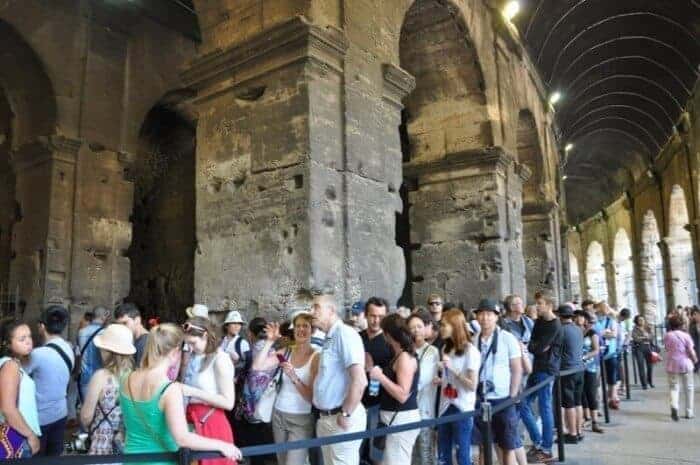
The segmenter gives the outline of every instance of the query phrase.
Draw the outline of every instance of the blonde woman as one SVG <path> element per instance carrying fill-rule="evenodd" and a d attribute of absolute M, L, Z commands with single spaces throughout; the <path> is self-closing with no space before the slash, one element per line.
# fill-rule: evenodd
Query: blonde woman
<path fill-rule="evenodd" d="M 227 458 L 237 460 L 241 459 L 241 452 L 234 444 L 215 439 L 211 439 L 191 432 L 187 428 L 183 398 L 183 385 L 170 380 L 168 373 L 178 366 L 181 359 L 184 334 L 181 328 L 172 324 L 161 324 L 151 329 L 141 367 L 126 377 L 121 386 L 120 399 L 126 432 L 125 453 L 142 453 L 173 452 L 181 448 L 187 448 L 198 451 L 218 451 Z M 174 465 L 175 462 L 158 462 L 151 465 Z"/>
<path fill-rule="evenodd" d="M 136 351 L 131 331 L 125 326 L 120 324 L 112 324 L 94 338 L 94 344 L 99 349 L 103 363 L 103 368 L 95 372 L 90 381 L 80 414 L 80 419 L 83 426 L 87 431 L 91 440 L 90 444 L 89 455 L 101 455 L 122 454 L 124 447 L 124 429 L 121 408 L 118 401 L 120 380 L 127 376 L 133 369 L 133 355 Z"/>
<path fill-rule="evenodd" d="M 266 332 L 267 338 L 264 348 L 259 352 L 253 365 L 253 369 L 264 370 L 281 369 L 282 373 L 280 389 L 275 402 L 272 418 L 272 426 L 275 443 L 281 443 L 312 438 L 315 424 L 313 416 L 311 402 L 313 386 L 318 368 L 318 357 L 310 343 L 313 331 L 311 314 L 307 313 L 298 313 L 292 320 L 294 335 L 293 349 L 283 349 L 276 352 L 270 352 L 271 347 L 280 337 L 280 326 L 275 323 L 267 325 Z M 297 449 L 277 454 L 279 465 L 305 465 L 308 461 L 308 449 Z"/>

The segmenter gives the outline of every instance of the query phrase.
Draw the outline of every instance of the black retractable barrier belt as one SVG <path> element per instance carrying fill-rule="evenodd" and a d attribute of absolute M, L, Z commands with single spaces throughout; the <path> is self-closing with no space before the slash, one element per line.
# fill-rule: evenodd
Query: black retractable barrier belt
<path fill-rule="evenodd" d="M 438 418 L 351 433 L 341 434 L 319 438 L 301 440 L 278 444 L 275 443 L 241 448 L 244 457 L 258 456 L 284 452 L 296 449 L 309 449 L 339 443 L 360 440 L 377 436 L 382 436 L 416 429 L 431 428 L 442 424 L 455 422 L 479 415 L 479 410 L 443 416 Z M 37 457 L 25 459 L 18 459 L 4 460 L 2 464 L 13 465 L 91 465 L 121 463 L 181 462 L 185 454 L 189 460 L 198 460 L 212 458 L 221 458 L 221 453 L 213 451 L 199 452 L 182 449 L 178 452 L 160 453 L 147 453 L 116 455 L 72 455 L 57 457 Z M 491 413 L 496 413 L 517 403 L 552 382 L 556 377 L 551 376 L 524 391 L 516 397 L 495 407 Z M 560 377 L 583 371 L 582 369 L 573 369 L 560 372 Z"/>

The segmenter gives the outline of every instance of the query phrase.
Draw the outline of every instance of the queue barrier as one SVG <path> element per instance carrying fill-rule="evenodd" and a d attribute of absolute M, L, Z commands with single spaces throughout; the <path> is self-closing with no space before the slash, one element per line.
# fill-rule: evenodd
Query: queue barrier
<path fill-rule="evenodd" d="M 582 369 L 564 370 L 557 376 L 549 376 L 537 384 L 525 390 L 515 397 L 492 408 L 490 402 L 482 402 L 480 409 L 400 425 L 395 425 L 369 430 L 325 437 L 301 440 L 278 444 L 274 443 L 240 448 L 244 457 L 267 455 L 297 449 L 309 449 L 339 443 L 359 440 L 417 429 L 432 428 L 442 424 L 450 423 L 472 417 L 479 418 L 488 426 L 482 437 L 485 465 L 493 465 L 493 441 L 491 423 L 494 414 L 520 402 L 536 392 L 554 382 L 554 404 L 555 424 L 558 436 L 558 458 L 561 463 L 565 460 L 562 422 L 560 410 L 561 404 L 561 394 L 560 377 L 584 371 Z M 219 452 L 209 451 L 193 451 L 189 449 L 181 449 L 175 452 L 110 455 L 69 455 L 57 457 L 35 457 L 23 459 L 14 459 L 2 461 L 3 465 L 92 465 L 122 463 L 174 462 L 183 465 L 189 465 L 192 461 L 222 457 Z"/>

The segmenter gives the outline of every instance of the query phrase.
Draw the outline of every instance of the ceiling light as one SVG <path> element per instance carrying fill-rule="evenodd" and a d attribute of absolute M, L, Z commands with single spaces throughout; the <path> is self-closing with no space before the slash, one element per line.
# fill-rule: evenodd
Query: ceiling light
<path fill-rule="evenodd" d="M 503 15 L 507 21 L 511 21 L 520 11 L 520 5 L 519 1 L 515 0 L 510 0 L 512 1 L 508 1 L 503 10 Z"/>
<path fill-rule="evenodd" d="M 565 147 L 565 152 L 567 152 L 571 151 L 574 147 L 575 146 L 571 143 L 567 143 Z"/>
<path fill-rule="evenodd" d="M 560 92 L 558 91 L 554 91 L 556 92 L 552 93 L 549 99 L 549 103 L 552 105 L 554 105 L 561 100 L 562 96 Z"/>
<path fill-rule="evenodd" d="M 562 175 L 562 181 L 566 181 L 568 179 L 568 175 L 564 175 L 563 177 Z"/>

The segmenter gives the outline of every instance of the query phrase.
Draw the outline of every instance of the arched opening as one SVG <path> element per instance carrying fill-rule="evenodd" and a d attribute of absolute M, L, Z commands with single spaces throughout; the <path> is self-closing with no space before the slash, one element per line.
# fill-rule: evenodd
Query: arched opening
<path fill-rule="evenodd" d="M 457 8 L 447 2 L 431 0 L 417 0 L 411 6 L 405 17 L 400 36 L 400 67 L 415 77 L 416 86 L 413 92 L 405 98 L 401 124 L 402 158 L 405 165 L 425 165 L 445 158 L 450 155 L 459 156 L 467 150 L 491 146 L 493 142 L 483 86 L 483 80 L 476 53 Z M 400 303 L 406 305 L 424 302 L 428 294 L 436 290 L 457 301 L 466 290 L 464 263 L 454 258 L 467 255 L 458 249 L 463 246 L 465 229 L 456 225 L 465 216 L 458 204 L 465 189 L 450 179 L 426 181 L 419 171 L 404 177 L 401 192 L 403 211 L 396 218 L 397 244 L 403 248 L 406 261 L 406 281 Z"/>
<path fill-rule="evenodd" d="M 15 177 L 10 160 L 10 155 L 12 144 L 12 126 L 13 114 L 6 97 L 0 88 L 0 213 L 0 318 L 9 314 L 13 308 L 13 295 L 16 291 L 10 289 L 10 265 L 13 258 L 12 245 L 12 232 L 17 212 L 15 196 Z"/>
<path fill-rule="evenodd" d="M 642 310 L 645 317 L 651 324 L 662 322 L 665 316 L 666 304 L 665 279 L 661 251 L 659 246 L 660 236 L 657 222 L 654 214 L 651 210 L 646 212 L 643 220 L 641 237 L 640 258 L 640 269 L 644 300 L 642 304 Z"/>
<path fill-rule="evenodd" d="M 625 229 L 620 228 L 616 234 L 614 245 L 613 255 L 615 273 L 616 293 L 616 300 L 618 307 L 630 309 L 634 315 L 637 313 L 636 295 L 634 281 L 634 271 L 631 244 Z"/>
<path fill-rule="evenodd" d="M 523 229 L 522 236 L 522 247 L 525 269 L 526 295 L 530 300 L 538 290 L 548 290 L 556 295 L 558 290 L 556 279 L 556 250 L 552 239 L 554 233 L 553 228 L 555 224 L 545 201 L 546 197 L 543 185 L 543 158 L 535 119 L 530 111 L 522 110 L 519 114 L 517 134 L 517 151 L 518 161 L 529 169 L 530 176 L 522 188 L 522 209 L 521 213 Z"/>
<path fill-rule="evenodd" d="M 688 229 L 689 225 L 689 220 L 685 195 L 683 189 L 678 185 L 674 185 L 671 191 L 669 209 L 669 234 L 666 239 L 669 255 L 669 260 L 673 295 L 675 304 L 684 306 L 697 304 L 697 287 L 691 235 Z"/>
<path fill-rule="evenodd" d="M 581 287 L 579 265 L 578 260 L 575 255 L 569 253 L 569 258 L 570 289 L 572 301 L 580 303 L 582 301 L 581 294 Z"/>
<path fill-rule="evenodd" d="M 587 255 L 586 278 L 588 289 L 588 297 L 595 301 L 608 301 L 608 296 L 607 280 L 606 273 L 604 252 L 601 243 L 594 241 L 589 244 Z"/>
<path fill-rule="evenodd" d="M 135 162 L 131 175 L 134 183 L 134 205 L 131 219 L 133 227 L 133 239 L 127 255 L 131 261 L 131 286 L 128 300 L 135 302 L 149 315 L 156 315 L 175 321 L 181 320 L 184 308 L 192 304 L 194 297 L 194 255 L 196 247 L 195 228 L 195 127 L 174 109 L 165 105 L 156 105 L 148 114 L 141 129 L 142 152 Z"/>

